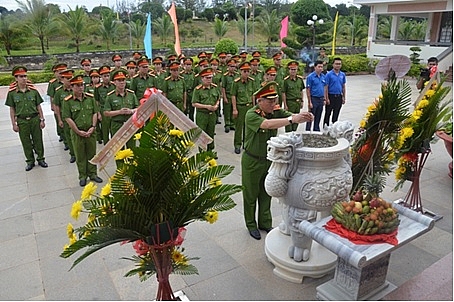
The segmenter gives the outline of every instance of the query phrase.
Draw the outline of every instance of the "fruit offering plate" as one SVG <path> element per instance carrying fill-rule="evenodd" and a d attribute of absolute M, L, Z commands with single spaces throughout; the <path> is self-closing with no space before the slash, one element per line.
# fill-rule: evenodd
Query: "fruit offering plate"
<path fill-rule="evenodd" d="M 388 243 L 392 245 L 398 245 L 397 234 L 397 229 L 390 233 L 384 234 L 386 233 L 378 234 L 372 234 L 362 235 L 355 232 L 347 229 L 333 219 L 331 219 L 324 225 L 325 229 L 342 237 L 347 239 L 353 243 L 358 244 L 371 244 L 384 243 Z"/>

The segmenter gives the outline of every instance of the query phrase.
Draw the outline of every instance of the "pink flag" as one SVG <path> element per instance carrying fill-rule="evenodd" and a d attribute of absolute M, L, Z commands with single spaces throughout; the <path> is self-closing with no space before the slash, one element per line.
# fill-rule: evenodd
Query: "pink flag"
<path fill-rule="evenodd" d="M 180 55 L 181 54 L 181 50 L 179 33 L 177 20 L 175 3 L 173 1 L 168 12 L 169 16 L 170 15 L 172 22 L 174 26 L 175 36 L 175 51 L 177 55 Z"/>
<path fill-rule="evenodd" d="M 287 37 L 288 29 L 289 18 L 287 15 L 281 22 L 281 29 L 280 33 L 281 47 L 286 47 L 286 45 L 283 41 L 283 38 Z"/>

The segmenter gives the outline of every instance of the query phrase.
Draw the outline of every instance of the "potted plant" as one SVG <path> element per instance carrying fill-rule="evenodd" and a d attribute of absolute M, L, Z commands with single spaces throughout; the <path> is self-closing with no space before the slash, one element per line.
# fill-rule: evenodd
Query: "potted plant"
<path fill-rule="evenodd" d="M 135 263 L 135 268 L 128 272 L 126 276 L 139 275 L 141 282 L 156 274 L 158 284 L 157 300 L 175 300 L 169 281 L 170 273 L 192 274 L 198 271 L 189 261 L 198 258 L 190 258 L 183 254 L 184 250 L 182 246 L 187 225 L 197 220 L 213 223 L 217 220 L 218 212 L 232 209 L 236 205 L 230 196 L 240 191 L 242 186 L 233 184 L 222 184 L 221 179 L 230 174 L 234 167 L 227 165 L 217 165 L 214 153 L 209 151 L 194 152 L 194 142 L 202 132 L 198 127 L 185 133 L 174 128 L 167 117 L 159 112 L 143 129 L 136 137 L 140 146 L 118 152 L 114 159 L 121 162 L 108 184 L 98 193 L 95 185 L 91 182 L 84 188 L 80 200 L 75 202 L 71 211 L 71 216 L 77 219 L 81 213 L 88 213 L 88 220 L 84 226 L 74 229 L 69 223 L 67 232 L 70 242 L 60 256 L 66 259 L 80 250 L 86 250 L 74 262 L 71 268 L 93 253 L 107 246 L 118 243 L 130 243 L 137 254 L 128 259 Z"/>

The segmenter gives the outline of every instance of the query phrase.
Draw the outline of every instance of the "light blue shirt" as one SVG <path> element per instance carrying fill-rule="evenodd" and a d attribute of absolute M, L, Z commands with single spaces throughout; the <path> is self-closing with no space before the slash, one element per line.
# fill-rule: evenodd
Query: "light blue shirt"
<path fill-rule="evenodd" d="M 311 97 L 317 97 L 321 98 L 324 97 L 324 88 L 326 85 L 326 79 L 324 74 L 322 73 L 318 76 L 314 70 L 307 78 L 306 81 L 306 88 L 310 88 L 310 91 Z"/>

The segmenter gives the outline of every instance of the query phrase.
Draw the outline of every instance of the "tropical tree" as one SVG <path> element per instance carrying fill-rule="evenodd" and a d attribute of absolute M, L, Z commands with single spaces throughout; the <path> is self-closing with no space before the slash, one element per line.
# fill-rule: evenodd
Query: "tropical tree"
<path fill-rule="evenodd" d="M 3 13 L 0 17 L 0 42 L 3 46 L 6 51 L 7 55 L 11 55 L 11 51 L 13 47 L 15 41 L 19 38 L 21 34 L 19 30 L 14 26 L 13 16 L 11 15 L 3 15 Z"/>
<path fill-rule="evenodd" d="M 378 18 L 378 23 L 377 32 L 377 36 L 376 34 L 377 39 L 390 39 L 391 27 L 392 29 L 391 20 L 392 16 L 379 15 Z"/>
<path fill-rule="evenodd" d="M 219 40 L 225 36 L 225 35 L 228 31 L 228 23 L 227 21 L 223 21 L 220 19 L 216 17 L 214 23 L 214 30 L 215 34 L 218 38 L 218 40 Z"/>
<path fill-rule="evenodd" d="M 25 0 L 25 2 L 17 0 L 16 1 L 22 11 L 25 12 L 27 19 L 25 23 L 25 26 L 30 33 L 38 38 L 40 41 L 42 53 L 45 54 L 44 42 L 51 29 L 51 25 L 53 17 L 53 10 L 46 6 L 44 0 Z"/>
<path fill-rule="evenodd" d="M 270 13 L 264 10 L 262 13 L 257 19 L 258 23 L 261 25 L 257 27 L 257 30 L 263 34 L 266 37 L 268 50 L 269 52 L 271 45 L 272 41 L 278 39 L 281 27 L 280 19 L 277 15 L 277 11 L 274 10 Z"/>
<path fill-rule="evenodd" d="M 351 46 L 355 46 L 358 40 L 360 42 L 367 37 L 368 24 L 364 16 L 358 15 L 353 14 L 353 15 L 343 20 L 342 24 L 339 27 L 341 32 L 342 32 L 348 36 L 351 42 L 350 43 Z"/>
<path fill-rule="evenodd" d="M 59 21 L 64 34 L 71 38 L 74 42 L 76 46 L 76 53 L 80 53 L 80 43 L 82 42 L 84 33 L 86 28 L 87 18 L 86 12 L 83 7 L 76 6 L 75 10 L 73 10 L 68 6 L 70 10 L 68 13 L 64 13 L 59 16 Z"/>
<path fill-rule="evenodd" d="M 116 22 L 114 13 L 110 11 L 106 10 L 102 10 L 101 13 L 101 22 L 99 26 L 99 30 L 103 39 L 107 42 L 106 43 L 107 50 L 110 50 L 110 44 L 114 37 L 116 37 L 119 27 L 117 22 Z"/>
<path fill-rule="evenodd" d="M 143 24 L 141 20 L 136 20 L 135 22 L 131 22 L 129 25 L 131 30 L 131 34 L 132 38 L 136 41 L 136 48 L 140 48 L 143 38 L 145 34 L 146 26 L 147 25 Z"/>
<path fill-rule="evenodd" d="M 167 43 L 167 37 L 169 37 L 170 36 L 173 29 L 173 25 L 171 21 L 170 16 L 166 13 L 164 13 L 161 17 L 152 22 L 153 26 L 153 30 L 160 36 L 161 40 L 164 44 L 165 46 Z"/>

